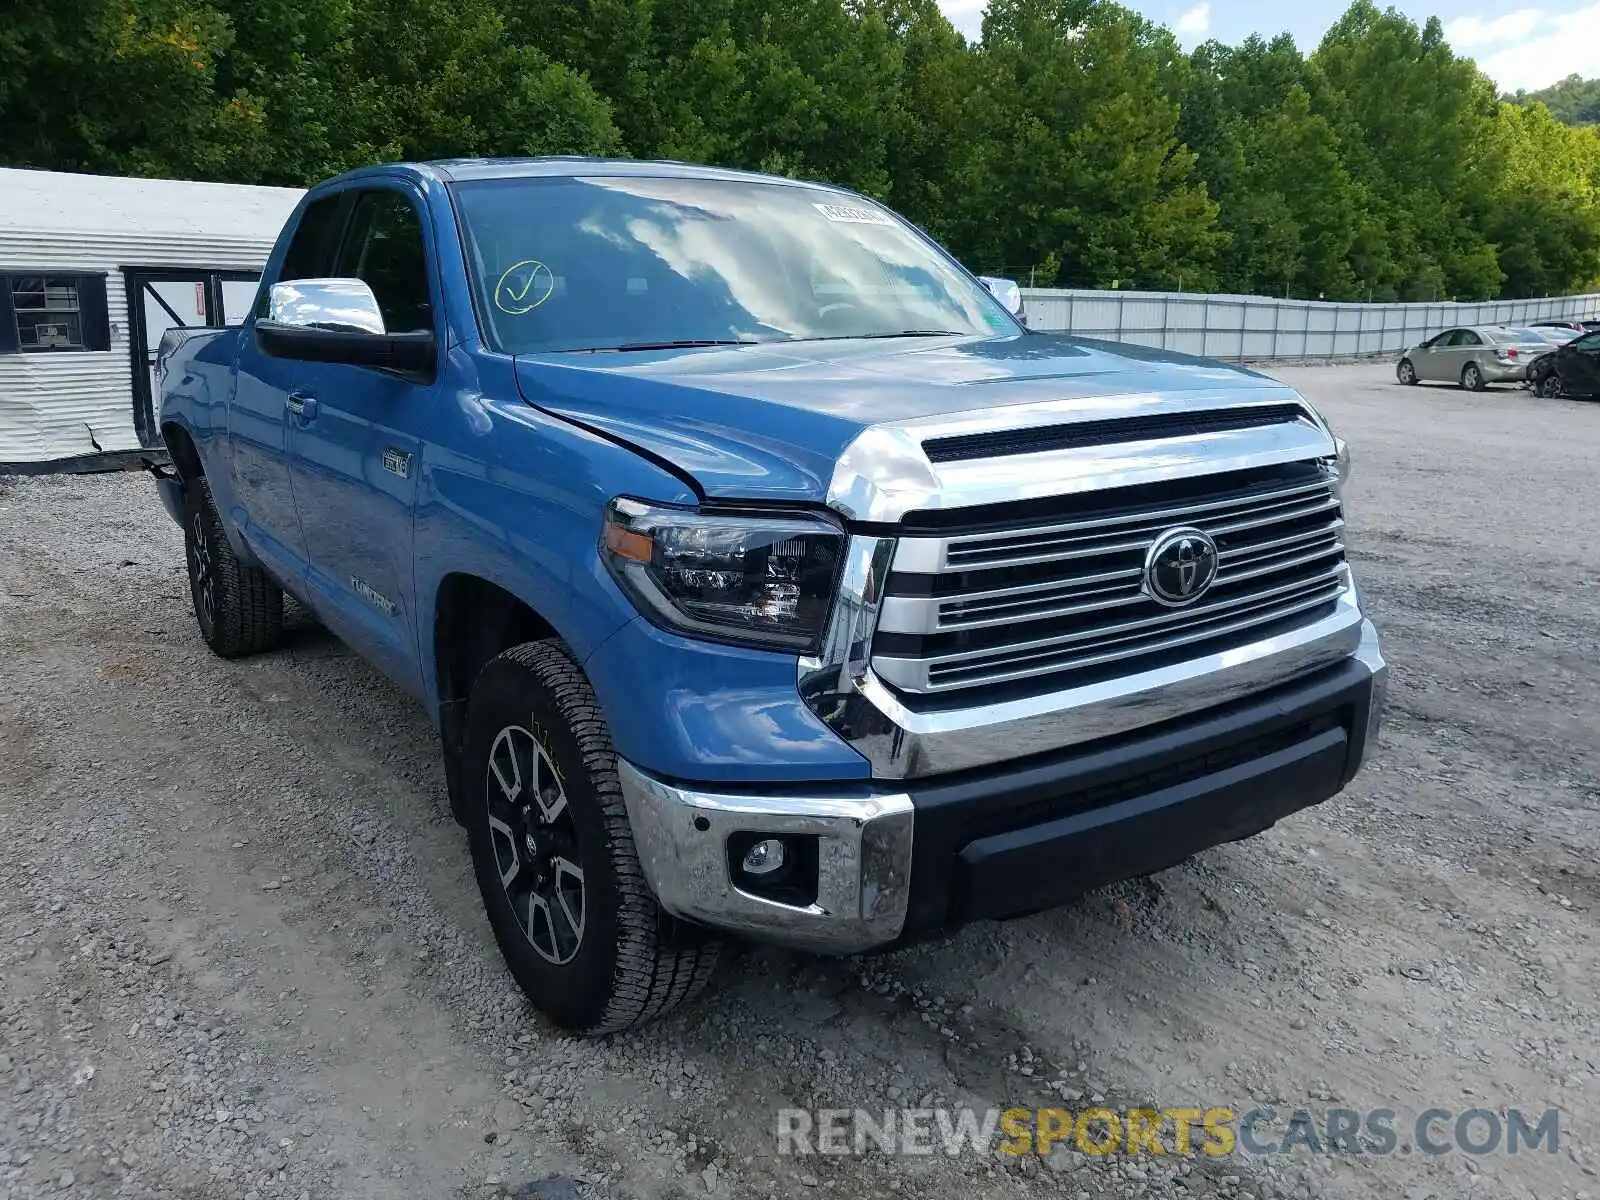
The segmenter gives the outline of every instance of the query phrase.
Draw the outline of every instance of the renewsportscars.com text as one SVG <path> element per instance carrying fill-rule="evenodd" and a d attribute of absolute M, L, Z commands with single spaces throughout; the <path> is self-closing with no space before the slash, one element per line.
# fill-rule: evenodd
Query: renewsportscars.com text
<path fill-rule="evenodd" d="M 1195 1107 L 1109 1109 L 1097 1107 L 1080 1110 L 1053 1108 L 969 1109 L 947 1108 L 779 1110 L 776 1129 L 779 1154 L 848 1156 L 875 1153 L 902 1155 L 988 1154 L 996 1148 L 1009 1155 L 1046 1154 L 1061 1150 L 1092 1155 L 1127 1154 L 1228 1156 L 1240 1153 L 1253 1156 L 1289 1154 L 1410 1155 L 1558 1153 L 1561 1121 L 1555 1108 L 1534 1114 L 1518 1110 L 1428 1108 L 1407 1116 L 1390 1107 L 1360 1110 L 1346 1108 L 1306 1109 Z"/>

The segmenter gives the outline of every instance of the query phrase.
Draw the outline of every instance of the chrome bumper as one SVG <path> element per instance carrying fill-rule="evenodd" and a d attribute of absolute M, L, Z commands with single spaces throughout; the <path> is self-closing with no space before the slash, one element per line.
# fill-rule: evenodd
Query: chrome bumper
<path fill-rule="evenodd" d="M 909 792 L 827 791 L 773 795 L 670 785 L 619 759 L 620 780 L 636 847 L 648 883 L 662 907 L 676 916 L 751 938 L 827 953 L 853 954 L 896 941 L 906 926 L 913 870 L 915 807 Z M 753 895 L 735 885 L 729 861 L 728 835 L 742 832 L 812 836 L 819 838 L 817 899 L 806 906 L 787 904 Z M 1388 673 L 1372 623 L 1360 620 L 1353 651 L 1344 657 L 1363 665 L 1373 681 L 1365 728 L 1351 731 L 1354 749 L 1347 770 L 1352 774 L 1376 737 Z"/>
<path fill-rule="evenodd" d="M 660 904 L 671 914 L 731 932 L 803 949 L 848 954 L 894 941 L 904 924 L 910 888 L 913 812 L 909 795 L 763 796 L 751 793 L 702 790 L 668 784 L 619 759 L 620 782 L 636 846 L 648 882 Z M 728 859 L 728 835 L 744 831 L 818 837 L 818 886 L 816 902 L 803 906 L 781 903 L 745 892 L 734 885 Z"/>

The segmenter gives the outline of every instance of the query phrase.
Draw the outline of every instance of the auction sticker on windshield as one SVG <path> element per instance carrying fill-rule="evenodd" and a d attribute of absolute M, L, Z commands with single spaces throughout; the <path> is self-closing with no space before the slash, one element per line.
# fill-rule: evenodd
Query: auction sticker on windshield
<path fill-rule="evenodd" d="M 831 221 L 845 223 L 854 223 L 889 226 L 894 223 L 884 215 L 869 210 L 831 203 L 816 203 L 815 206 L 822 215 Z"/>

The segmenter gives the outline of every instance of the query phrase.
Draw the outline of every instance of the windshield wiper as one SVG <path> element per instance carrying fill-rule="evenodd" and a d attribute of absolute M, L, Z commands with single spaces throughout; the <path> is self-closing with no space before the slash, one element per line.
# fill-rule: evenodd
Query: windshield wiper
<path fill-rule="evenodd" d="M 615 347 L 594 349 L 613 349 L 619 352 L 627 352 L 736 345 L 757 345 L 762 343 L 756 339 L 676 339 L 670 340 L 625 343 Z"/>
<path fill-rule="evenodd" d="M 798 338 L 792 340 L 807 341 L 860 340 L 912 337 L 972 336 L 970 331 L 958 331 L 927 329 L 908 329 L 906 330 L 840 335 L 829 335 L 810 338 Z"/>

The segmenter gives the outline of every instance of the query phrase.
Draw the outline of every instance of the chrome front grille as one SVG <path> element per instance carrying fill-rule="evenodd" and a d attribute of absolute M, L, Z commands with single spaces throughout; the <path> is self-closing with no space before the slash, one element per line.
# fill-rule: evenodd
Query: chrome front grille
<path fill-rule="evenodd" d="M 1170 489 L 1120 489 L 1072 499 L 1072 511 L 1039 514 L 1025 523 L 990 520 L 982 529 L 904 536 L 897 546 L 873 644 L 873 668 L 885 683 L 906 693 L 943 694 L 971 688 L 1072 686 L 1119 674 L 1129 674 L 1253 641 L 1324 616 L 1347 586 L 1341 510 L 1332 475 L 1319 463 L 1303 463 L 1187 481 L 1177 499 Z M 1165 607 L 1145 591 L 1144 562 L 1161 533 L 1179 527 L 1197 527 L 1211 536 L 1219 549 L 1216 580 L 1200 600 L 1184 608 Z"/>

